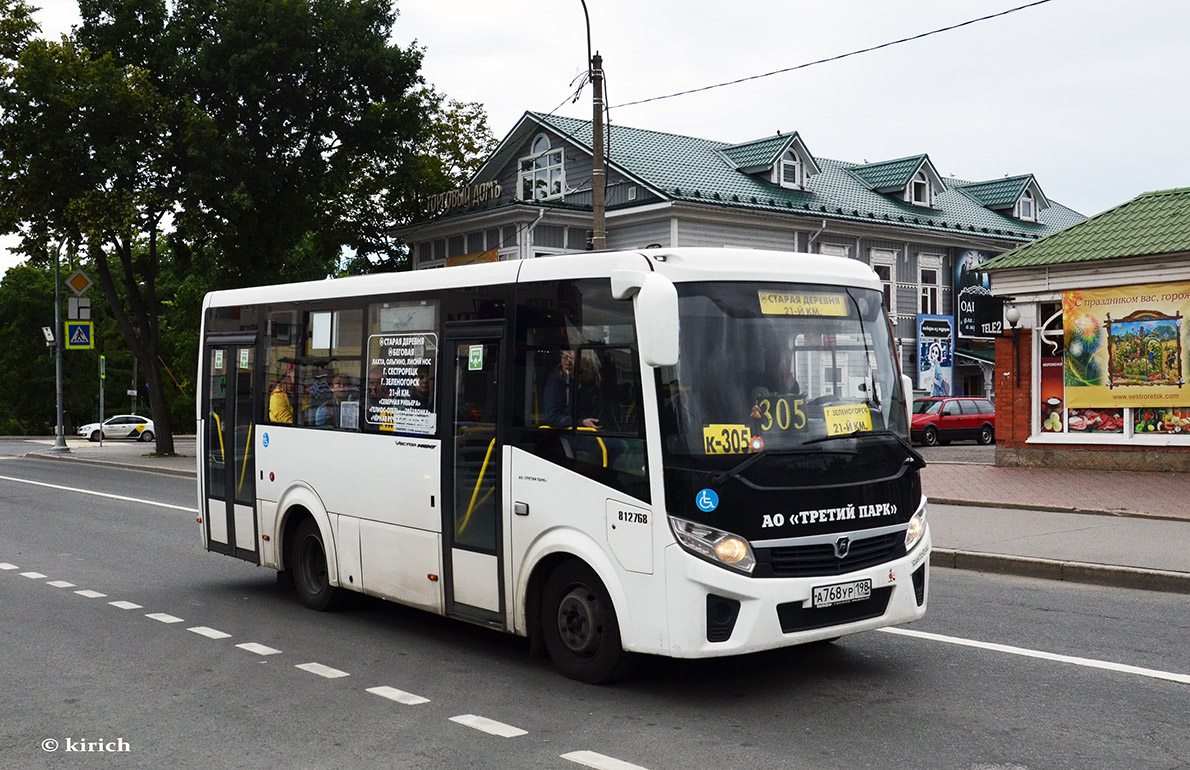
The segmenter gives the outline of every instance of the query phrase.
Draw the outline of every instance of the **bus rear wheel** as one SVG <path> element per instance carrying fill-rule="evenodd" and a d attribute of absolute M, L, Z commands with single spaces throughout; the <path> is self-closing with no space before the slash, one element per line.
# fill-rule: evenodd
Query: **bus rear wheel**
<path fill-rule="evenodd" d="M 544 644 L 555 666 L 568 678 L 592 684 L 610 681 L 624 674 L 630 663 L 630 657 L 622 648 L 617 618 L 608 592 L 595 573 L 585 564 L 572 560 L 562 564 L 550 575 L 545 585 L 542 606 L 542 631 Z"/>
<path fill-rule="evenodd" d="M 293 583 L 299 601 L 309 608 L 320 611 L 332 609 L 338 597 L 338 589 L 331 585 L 324 544 L 316 522 L 311 518 L 306 518 L 295 531 L 290 560 Z"/>

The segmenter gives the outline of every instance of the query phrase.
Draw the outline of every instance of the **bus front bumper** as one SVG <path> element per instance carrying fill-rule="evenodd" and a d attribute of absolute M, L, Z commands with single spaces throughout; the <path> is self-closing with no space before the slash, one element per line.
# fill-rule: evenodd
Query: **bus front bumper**
<path fill-rule="evenodd" d="M 676 544 L 665 549 L 669 649 L 663 653 L 683 659 L 734 655 L 818 641 L 918 620 L 925 614 L 928 597 L 929 554 L 933 545 L 928 525 L 921 539 L 906 556 L 881 565 L 841 575 L 803 578 L 754 578 L 719 567 L 689 554 Z M 814 588 L 848 586 L 870 580 L 870 598 L 813 607 Z"/>

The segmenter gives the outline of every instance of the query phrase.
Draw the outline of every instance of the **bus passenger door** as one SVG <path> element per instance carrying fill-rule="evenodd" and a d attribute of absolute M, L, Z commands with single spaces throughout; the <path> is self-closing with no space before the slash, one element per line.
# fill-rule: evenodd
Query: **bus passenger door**
<path fill-rule="evenodd" d="M 258 536 L 255 512 L 255 470 L 253 454 L 254 429 L 253 416 L 255 349 L 253 344 L 214 343 L 206 348 L 208 380 L 206 384 L 206 413 L 200 451 L 205 482 L 204 521 L 209 549 L 259 563 Z"/>
<path fill-rule="evenodd" d="M 503 627 L 502 542 L 501 442 L 498 430 L 501 383 L 499 326 L 479 332 L 474 328 L 452 330 L 448 324 L 443 359 L 446 370 L 446 423 L 451 427 L 444 434 L 443 458 L 444 534 L 444 569 L 446 612 Z"/>

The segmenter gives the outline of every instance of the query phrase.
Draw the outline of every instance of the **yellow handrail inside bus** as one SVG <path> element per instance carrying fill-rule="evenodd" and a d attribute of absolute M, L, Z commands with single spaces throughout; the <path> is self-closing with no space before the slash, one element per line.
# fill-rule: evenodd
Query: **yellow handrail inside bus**
<path fill-rule="evenodd" d="M 458 527 L 457 534 L 461 535 L 467 526 L 474 510 L 476 506 L 476 502 L 483 479 L 493 451 L 496 440 L 494 437 L 489 443 L 469 505 L 463 521 Z M 486 501 L 492 490 L 482 499 Z"/>
<path fill-rule="evenodd" d="M 253 424 L 250 424 L 245 445 L 243 464 L 239 481 L 237 488 L 237 497 L 239 494 L 243 485 L 246 471 L 246 467 L 249 456 L 249 451 L 251 440 Z"/>
<path fill-rule="evenodd" d="M 225 450 L 221 422 L 217 413 L 212 410 L 211 414 L 215 422 L 219 439 L 220 457 L 220 462 L 225 462 Z"/>
<path fill-rule="evenodd" d="M 596 440 L 600 447 L 602 452 L 602 467 L 608 468 L 608 454 L 606 446 L 603 440 L 600 436 L 595 436 Z M 574 429 L 580 431 L 597 432 L 596 428 L 584 426 L 579 426 Z M 536 426 L 541 429 L 554 429 L 549 424 Z"/>

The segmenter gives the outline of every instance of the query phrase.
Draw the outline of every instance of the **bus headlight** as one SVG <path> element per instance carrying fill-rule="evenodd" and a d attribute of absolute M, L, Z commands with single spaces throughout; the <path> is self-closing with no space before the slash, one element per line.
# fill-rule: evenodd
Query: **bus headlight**
<path fill-rule="evenodd" d="M 669 523 L 678 543 L 688 551 L 721 565 L 750 574 L 755 566 L 755 558 L 750 545 L 747 540 L 734 534 L 701 524 L 669 515 Z"/>
<path fill-rule="evenodd" d="M 905 547 L 906 553 L 910 552 L 921 539 L 925 532 L 926 526 L 926 509 L 924 505 L 913 515 L 908 524 L 905 539 Z"/>

